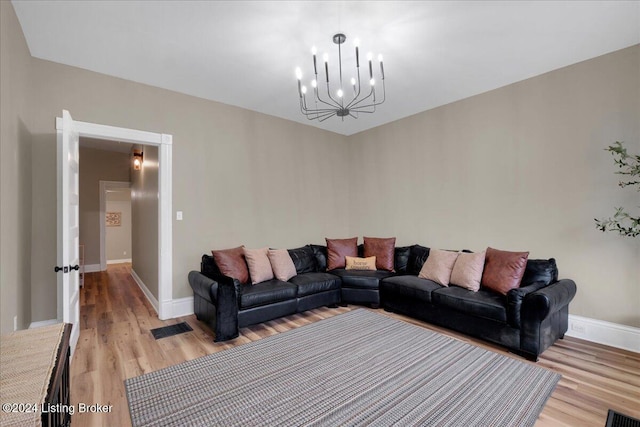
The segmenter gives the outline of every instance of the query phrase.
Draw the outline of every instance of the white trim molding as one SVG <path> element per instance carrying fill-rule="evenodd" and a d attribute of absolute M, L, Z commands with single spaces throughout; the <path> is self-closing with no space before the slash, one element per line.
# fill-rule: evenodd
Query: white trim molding
<path fill-rule="evenodd" d="M 161 134 L 161 143 L 159 147 L 159 175 L 158 228 L 158 249 L 159 269 L 158 298 L 161 303 L 159 309 L 158 315 L 160 320 L 164 320 L 172 318 L 173 282 L 172 278 L 173 274 L 172 267 L 173 267 L 172 218 L 172 135 L 166 134 Z"/>
<path fill-rule="evenodd" d="M 40 327 L 48 326 L 60 323 L 60 321 L 56 319 L 52 319 L 48 320 L 31 322 L 28 329 L 32 329 Z"/>
<path fill-rule="evenodd" d="M 185 298 L 174 299 L 172 302 L 172 309 L 171 313 L 173 318 L 187 316 L 194 314 L 194 297 L 183 297 Z"/>
<path fill-rule="evenodd" d="M 131 275 L 134 280 L 142 291 L 157 313 L 158 311 L 158 301 L 133 269 L 131 269 Z"/>
<path fill-rule="evenodd" d="M 123 259 L 107 260 L 107 262 L 105 262 L 109 265 L 112 264 L 131 263 L 133 259 L 129 258 L 127 259 Z"/>
<path fill-rule="evenodd" d="M 622 349 L 640 353 L 640 328 L 584 317 L 576 315 L 569 315 L 569 323 L 566 335 L 577 338 Z"/>

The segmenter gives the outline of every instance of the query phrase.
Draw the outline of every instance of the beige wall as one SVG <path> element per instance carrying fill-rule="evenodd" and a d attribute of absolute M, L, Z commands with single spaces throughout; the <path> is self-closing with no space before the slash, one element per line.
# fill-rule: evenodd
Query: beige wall
<path fill-rule="evenodd" d="M 13 331 L 13 318 L 17 315 L 17 328 L 22 329 L 29 326 L 31 318 L 31 196 L 31 151 L 30 114 L 27 96 L 29 90 L 31 59 L 25 40 L 10 2 L 0 1 L 0 203 L 0 290 L 1 310 L 0 333 Z M 54 316 L 57 309 L 54 302 L 51 307 Z M 53 286 L 54 291 L 56 283 L 54 279 Z"/>
<path fill-rule="evenodd" d="M 130 259 L 132 255 L 132 244 L 131 239 L 132 233 L 131 222 L 131 190 L 127 189 L 123 191 L 108 192 L 106 199 L 106 212 L 121 212 L 121 224 L 118 226 L 105 227 L 105 253 L 107 262 L 117 260 Z"/>
<path fill-rule="evenodd" d="M 173 211 L 184 211 L 184 221 L 173 221 L 173 298 L 191 296 L 186 277 L 189 270 L 199 268 L 200 255 L 212 249 L 238 245 L 288 247 L 322 241 L 324 236 L 373 235 L 398 237 L 398 244 L 423 243 L 434 247 L 482 249 L 489 245 L 502 249 L 531 250 L 531 257 L 557 257 L 562 276 L 576 279 L 580 290 L 570 312 L 574 314 L 638 326 L 640 241 L 596 232 L 592 217 L 607 216 L 616 205 L 637 206 L 637 194 L 618 190 L 610 156 L 601 149 L 618 138 L 639 149 L 639 50 L 637 46 L 550 73 L 389 124 L 349 138 L 269 116 L 38 59 L 29 59 L 22 34 L 9 2 L 2 3 L 2 219 L 2 330 L 16 313 L 26 322 L 29 291 L 15 284 L 31 280 L 31 320 L 55 319 L 55 262 L 56 162 L 54 118 L 67 108 L 76 120 L 173 134 Z M 33 245 L 28 241 L 30 215 Z"/>
<path fill-rule="evenodd" d="M 141 170 L 131 170 L 132 186 L 131 199 L 132 221 L 132 268 L 151 293 L 158 299 L 158 259 L 159 247 L 158 230 L 159 185 L 158 162 L 158 148 L 153 146 L 140 147 L 143 151 L 143 164 Z"/>
<path fill-rule="evenodd" d="M 611 215 L 615 205 L 638 210 L 638 192 L 618 189 L 612 157 L 602 149 L 617 140 L 626 141 L 630 152 L 640 154 L 640 46 L 632 47 L 419 114 L 354 136 L 349 140 L 352 188 L 349 209 L 353 235 L 397 236 L 399 244 L 419 243 L 436 248 L 468 248 L 479 252 L 488 246 L 508 250 L 528 250 L 534 258 L 556 257 L 561 277 L 575 279 L 579 292 L 569 309 L 572 314 L 640 327 L 640 238 L 633 239 L 596 231 L 593 218 Z"/>
<path fill-rule="evenodd" d="M 173 134 L 173 298 L 192 296 L 187 279 L 189 270 L 198 269 L 201 255 L 215 248 L 224 248 L 244 244 L 249 247 L 267 246 L 288 247 L 323 241 L 324 236 L 342 236 L 348 233 L 348 163 L 346 137 L 270 116 L 38 59 L 33 58 L 31 94 L 33 100 L 32 131 L 34 135 L 33 180 L 39 183 L 33 190 L 34 235 L 39 239 L 32 252 L 39 262 L 33 264 L 34 315 L 43 320 L 55 317 L 55 307 L 49 308 L 48 301 L 55 300 L 55 289 L 45 284 L 55 260 L 56 245 L 55 218 L 56 206 L 55 183 L 55 117 L 68 108 L 75 120 Z M 175 221 L 176 210 L 184 211 L 184 221 Z"/>
<path fill-rule="evenodd" d="M 100 181 L 111 181 L 130 182 L 129 170 L 130 154 L 83 147 L 80 147 L 79 193 L 80 197 L 79 215 L 80 229 L 80 243 L 85 245 L 85 265 L 91 265 L 100 264 L 100 226 L 101 222 L 100 209 Z"/>

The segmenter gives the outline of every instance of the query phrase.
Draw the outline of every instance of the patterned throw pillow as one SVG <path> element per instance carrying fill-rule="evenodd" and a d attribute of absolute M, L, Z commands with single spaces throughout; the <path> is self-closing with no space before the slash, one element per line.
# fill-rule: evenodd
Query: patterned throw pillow
<path fill-rule="evenodd" d="M 356 257 L 346 256 L 346 263 L 345 270 L 371 270 L 376 271 L 376 257 L 374 256 L 363 258 Z"/>

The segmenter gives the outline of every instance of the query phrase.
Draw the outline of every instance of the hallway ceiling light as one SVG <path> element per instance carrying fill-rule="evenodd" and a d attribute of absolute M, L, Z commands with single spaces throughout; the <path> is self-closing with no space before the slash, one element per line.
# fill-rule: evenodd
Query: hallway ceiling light
<path fill-rule="evenodd" d="M 325 77 L 322 83 L 318 79 L 317 52 L 315 46 L 311 50 L 313 60 L 314 78 L 310 81 L 311 89 L 310 99 L 307 103 L 307 86 L 302 84 L 303 73 L 300 67 L 295 70 L 298 83 L 298 90 L 301 112 L 310 120 L 324 121 L 333 116 L 339 116 L 344 122 L 344 117 L 349 116 L 357 119 L 359 113 L 373 113 L 378 105 L 382 104 L 385 100 L 385 79 L 382 55 L 378 55 L 378 59 L 380 71 L 380 97 L 376 97 L 376 79 L 374 75 L 372 62 L 373 58 L 372 52 L 367 54 L 368 65 L 368 82 L 361 88 L 359 53 L 359 43 L 357 38 L 354 42 L 355 50 L 355 75 L 350 77 L 346 85 L 343 76 L 343 70 L 341 46 L 346 40 L 346 36 L 341 33 L 333 35 L 333 42 L 338 45 L 338 64 L 339 78 L 337 82 L 330 82 L 329 74 L 328 53 L 324 53 L 323 57 Z M 326 82 L 326 95 L 324 90 L 318 87 Z"/>

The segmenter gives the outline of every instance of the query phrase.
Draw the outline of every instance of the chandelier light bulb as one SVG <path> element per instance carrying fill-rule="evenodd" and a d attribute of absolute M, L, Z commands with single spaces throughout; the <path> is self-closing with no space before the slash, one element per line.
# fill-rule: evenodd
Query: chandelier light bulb
<path fill-rule="evenodd" d="M 314 78 L 311 82 L 311 86 L 314 88 L 318 87 L 317 86 L 317 80 L 315 79 Z"/>
<path fill-rule="evenodd" d="M 383 62 L 383 58 L 382 54 L 379 54 L 378 56 L 378 60 L 379 62 Z"/>
<path fill-rule="evenodd" d="M 317 49 L 314 45 L 311 49 L 311 51 L 312 55 L 316 55 L 317 53 Z"/>
<path fill-rule="evenodd" d="M 359 47 L 360 43 L 360 41 L 357 37 L 354 41 L 354 45 L 355 47 Z"/>
<path fill-rule="evenodd" d="M 307 90 L 307 87 L 306 86 L 302 86 L 301 90 L 303 94 L 306 94 Z"/>
<path fill-rule="evenodd" d="M 329 57 L 328 53 L 324 53 L 323 56 L 323 60 L 325 63 L 328 62 Z"/>
<path fill-rule="evenodd" d="M 356 84 L 356 79 L 352 77 L 350 81 L 351 85 L 355 86 Z"/>
<path fill-rule="evenodd" d="M 301 67 L 297 67 L 295 70 L 296 78 L 299 80 L 301 80 L 302 76 L 302 72 L 300 68 Z"/>
<path fill-rule="evenodd" d="M 372 78 L 370 80 L 370 85 L 373 86 L 375 85 L 375 80 L 376 79 Z"/>
<path fill-rule="evenodd" d="M 367 60 L 370 61 L 372 60 L 373 56 L 374 55 L 370 52 L 368 53 L 367 54 Z"/>
<path fill-rule="evenodd" d="M 343 97 L 343 93 L 342 89 L 338 89 L 337 94 L 338 97 L 341 98 Z"/>

